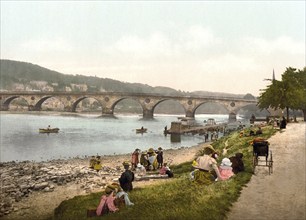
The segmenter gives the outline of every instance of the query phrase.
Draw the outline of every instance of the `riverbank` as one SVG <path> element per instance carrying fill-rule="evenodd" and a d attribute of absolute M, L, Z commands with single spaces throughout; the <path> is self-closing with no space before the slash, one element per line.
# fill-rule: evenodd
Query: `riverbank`
<path fill-rule="evenodd" d="M 15 162 L 1 163 L 1 198 L 0 217 L 4 219 L 46 219 L 52 216 L 54 209 L 63 201 L 78 195 L 84 195 L 103 190 L 106 184 L 110 183 L 114 178 L 118 178 L 123 171 L 122 162 L 131 159 L 131 154 L 102 156 L 102 163 L 103 169 L 98 173 L 89 168 L 89 158 L 76 158 L 65 160 L 54 160 L 46 162 L 23 162 L 17 163 Z M 199 145 L 191 147 L 184 147 L 177 149 L 164 150 L 164 161 L 173 164 L 179 164 L 193 159 L 197 151 L 204 146 Z M 151 181 L 134 182 L 135 187 L 139 187 L 156 182 L 156 180 L 149 180 Z"/>
<path fill-rule="evenodd" d="M 274 173 L 269 176 L 267 167 L 256 167 L 255 175 L 243 190 L 241 195 L 237 203 L 235 203 L 228 215 L 229 219 L 241 219 L 256 220 L 254 219 L 301 220 L 305 218 L 305 122 L 287 124 L 287 129 L 278 132 L 269 139 L 271 149 L 273 153 L 274 167 Z M 11 213 L 1 218 L 6 219 L 48 219 L 52 214 L 54 209 L 63 201 L 71 198 L 77 195 L 84 195 L 99 191 L 114 178 L 118 177 L 123 170 L 121 165 L 123 161 L 130 159 L 130 154 L 122 155 L 107 156 L 103 157 L 103 172 L 98 174 L 88 169 L 89 159 L 80 159 L 76 158 L 69 160 L 59 160 L 46 163 L 36 163 L 31 167 L 38 167 L 34 169 L 34 176 L 26 175 L 27 166 L 23 165 L 22 169 L 19 165 L 23 163 L 16 163 L 1 170 L 7 171 L 4 176 L 6 180 L 17 180 L 11 185 L 15 184 L 15 188 L 8 189 L 12 195 L 21 190 L 20 186 L 24 183 L 31 182 L 28 195 L 23 197 L 19 202 L 12 202 L 10 207 Z M 196 146 L 188 148 L 182 148 L 171 150 L 164 150 L 165 161 L 172 160 L 172 164 L 179 164 L 183 162 L 192 160 L 195 154 L 202 146 Z M 49 177 L 56 172 L 67 178 L 64 178 L 60 176 L 52 181 L 53 183 L 48 186 L 38 182 L 42 179 Z M 142 187 L 146 185 L 160 182 L 151 180 L 153 181 L 137 182 L 133 183 L 135 187 Z M 64 176 L 67 169 L 73 176 Z M 7 201 L 9 197 L 3 197 Z M 38 185 L 32 185 L 37 182 Z"/>

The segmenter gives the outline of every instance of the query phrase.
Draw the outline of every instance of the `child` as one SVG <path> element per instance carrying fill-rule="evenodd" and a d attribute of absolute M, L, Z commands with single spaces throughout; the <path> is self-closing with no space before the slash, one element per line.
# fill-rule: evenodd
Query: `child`
<path fill-rule="evenodd" d="M 229 158 L 223 158 L 221 164 L 219 168 L 218 168 L 220 173 L 221 179 L 222 180 L 226 180 L 233 176 L 234 174 L 232 170 L 231 164 L 232 166 L 232 164 Z"/>
<path fill-rule="evenodd" d="M 164 163 L 162 167 L 159 172 L 161 176 L 162 175 L 166 175 L 167 174 L 169 178 L 173 177 L 173 174 L 170 169 L 167 165 L 167 163 Z"/>
<path fill-rule="evenodd" d="M 135 174 L 139 176 L 143 176 L 146 175 L 146 168 L 142 165 L 139 163 L 138 162 L 136 169 Z"/>
<path fill-rule="evenodd" d="M 160 147 L 159 146 L 157 153 L 157 159 L 158 165 L 157 169 L 162 168 L 163 160 L 163 149 Z"/>
<path fill-rule="evenodd" d="M 132 158 L 131 160 L 132 166 L 131 170 L 135 170 L 136 168 L 136 166 L 139 162 L 139 157 L 140 149 L 136 148 L 138 149 L 134 149 L 136 150 L 132 153 Z"/>
<path fill-rule="evenodd" d="M 114 202 L 119 208 L 121 204 L 125 204 L 127 206 L 131 206 L 135 204 L 131 202 L 129 198 L 127 193 L 123 191 L 118 183 L 112 183 L 111 185 L 115 187 L 116 187 L 116 200 Z"/>

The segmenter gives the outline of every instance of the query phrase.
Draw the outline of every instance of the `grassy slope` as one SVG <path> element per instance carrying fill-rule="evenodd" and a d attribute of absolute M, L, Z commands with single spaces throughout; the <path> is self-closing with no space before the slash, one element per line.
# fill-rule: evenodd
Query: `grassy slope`
<path fill-rule="evenodd" d="M 239 132 L 235 132 L 228 136 L 222 138 L 212 145 L 221 152 L 225 145 L 225 141 L 228 140 L 228 157 L 238 152 L 244 153 L 244 160 L 246 171 L 238 174 L 228 181 L 218 182 L 208 186 L 204 185 L 198 185 L 191 182 L 188 178 L 189 172 L 192 170 L 191 165 L 191 161 L 172 167 L 175 175 L 175 178 L 165 183 L 140 189 L 136 189 L 130 193 L 130 199 L 136 204 L 133 207 L 123 208 L 117 213 L 110 214 L 102 217 L 96 217 L 91 219 L 99 218 L 108 219 L 177 219 L 224 219 L 231 206 L 231 204 L 237 200 L 242 189 L 250 180 L 252 173 L 252 147 L 250 144 L 254 137 L 239 137 Z M 91 208 L 96 209 L 100 199 L 102 192 L 84 196 L 78 196 L 70 200 L 64 201 L 55 211 L 53 219 L 86 219 L 86 209 Z M 270 127 L 265 127 L 262 137 L 267 138 L 273 135 L 276 131 Z M 220 160 L 225 156 L 220 156 Z"/>

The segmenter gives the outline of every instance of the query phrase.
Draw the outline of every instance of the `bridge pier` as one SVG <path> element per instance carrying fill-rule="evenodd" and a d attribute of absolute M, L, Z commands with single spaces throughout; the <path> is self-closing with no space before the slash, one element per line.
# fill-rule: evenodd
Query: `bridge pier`
<path fill-rule="evenodd" d="M 236 122 L 237 121 L 236 114 L 237 113 L 232 112 L 230 114 L 229 112 L 229 117 L 228 121 L 231 122 Z"/>
<path fill-rule="evenodd" d="M 194 112 L 190 111 L 186 111 L 186 117 L 194 118 L 195 117 Z"/>
<path fill-rule="evenodd" d="M 143 118 L 146 119 L 153 119 L 153 110 L 144 109 L 143 112 Z"/>
<path fill-rule="evenodd" d="M 8 105 L 1 105 L 0 107 L 0 111 L 8 111 L 9 109 Z"/>
<path fill-rule="evenodd" d="M 113 110 L 114 109 L 106 108 L 102 108 L 102 117 L 105 117 L 110 118 L 114 117 Z"/>

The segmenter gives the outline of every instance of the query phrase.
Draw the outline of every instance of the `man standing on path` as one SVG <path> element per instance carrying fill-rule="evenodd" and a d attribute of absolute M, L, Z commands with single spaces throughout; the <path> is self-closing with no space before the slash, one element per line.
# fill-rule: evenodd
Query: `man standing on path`
<path fill-rule="evenodd" d="M 305 155 L 305 145 L 306 141 L 305 136 L 306 131 L 305 122 L 300 122 L 298 123 L 292 123 L 288 124 L 286 130 L 277 133 L 269 139 L 270 145 L 270 149 L 273 154 L 273 173 L 269 176 L 267 167 L 256 167 L 256 173 L 252 177 L 246 188 L 244 188 L 237 202 L 233 204 L 233 206 L 227 217 L 230 220 L 264 220 L 268 219 L 275 220 L 306 220 L 305 200 L 306 190 L 305 168 L 306 164 Z"/>

